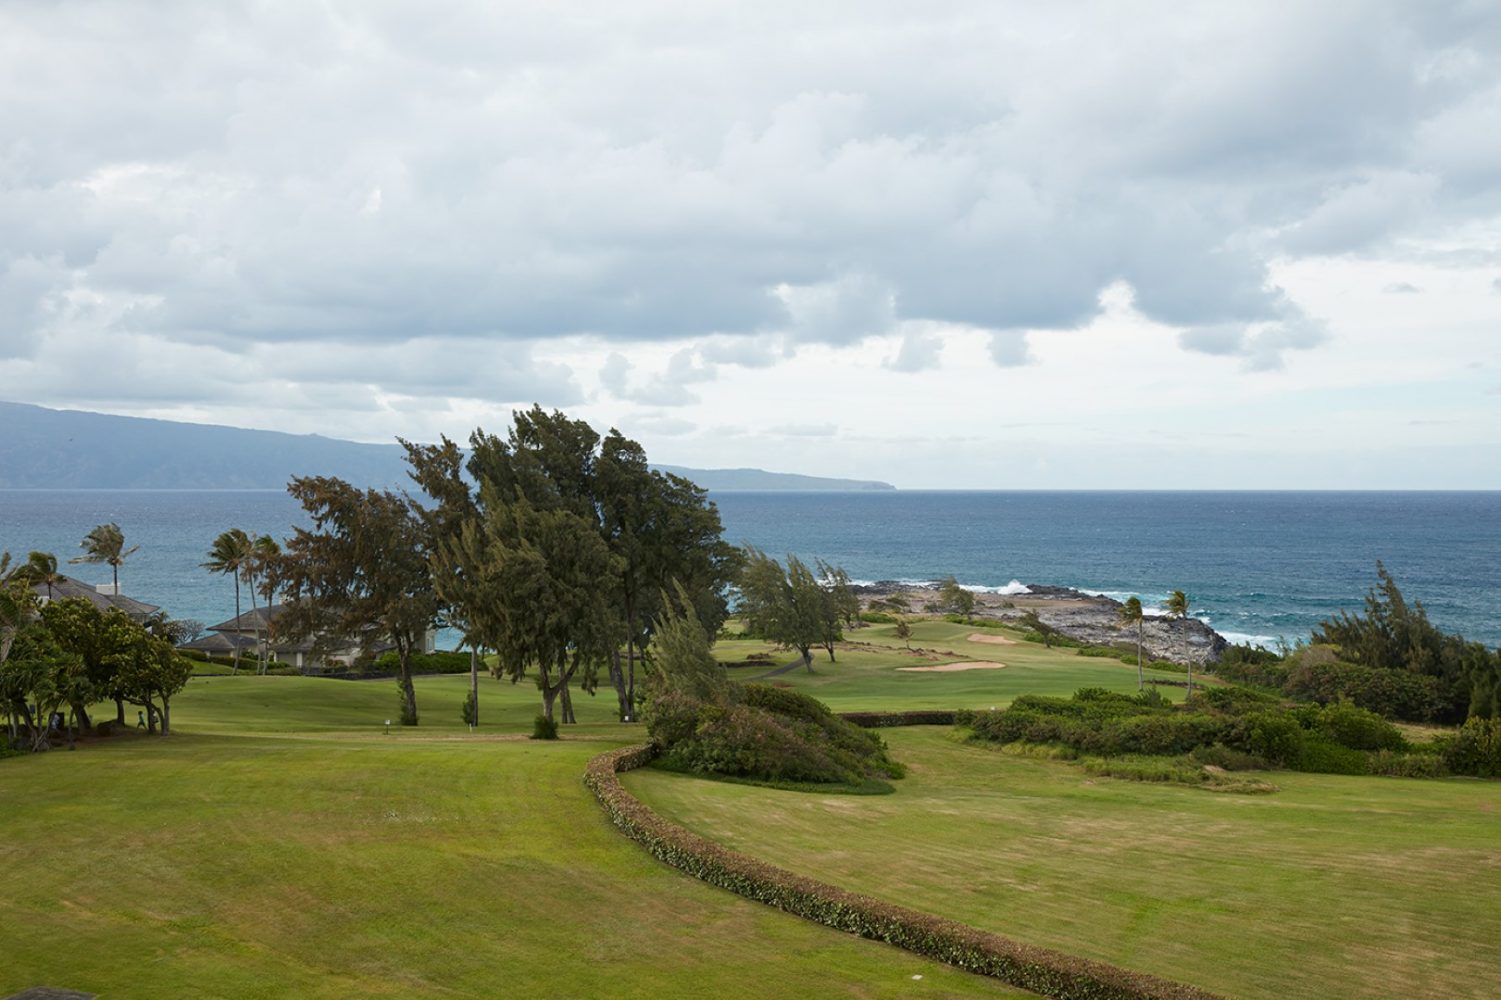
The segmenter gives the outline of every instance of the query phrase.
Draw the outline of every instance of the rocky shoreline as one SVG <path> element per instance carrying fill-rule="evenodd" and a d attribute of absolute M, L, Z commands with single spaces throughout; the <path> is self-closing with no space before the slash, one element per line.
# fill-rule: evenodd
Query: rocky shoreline
<path fill-rule="evenodd" d="M 1119 625 L 1121 602 L 1066 587 L 1044 584 L 1025 584 L 1027 593 L 1001 594 L 974 592 L 975 604 L 972 618 L 1017 623 L 1029 612 L 1034 612 L 1042 622 L 1070 639 L 1094 645 L 1135 649 L 1136 630 Z M 1148 615 L 1143 619 L 1142 640 L 1145 659 L 1199 664 L 1216 663 L 1230 642 L 1204 622 L 1195 618 L 1178 619 Z M 932 584 L 917 585 L 892 581 L 880 581 L 874 584 L 853 586 L 863 609 L 871 609 L 872 604 L 903 600 L 912 613 L 940 614 L 945 610 L 938 606 L 938 585 Z"/>

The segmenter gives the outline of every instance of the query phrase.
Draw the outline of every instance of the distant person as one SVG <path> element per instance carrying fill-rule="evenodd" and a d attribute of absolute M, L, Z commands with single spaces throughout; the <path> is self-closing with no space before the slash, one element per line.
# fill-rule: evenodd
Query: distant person
<path fill-rule="evenodd" d="M 143 711 L 138 711 L 138 718 L 137 729 L 146 729 L 146 723 Z"/>

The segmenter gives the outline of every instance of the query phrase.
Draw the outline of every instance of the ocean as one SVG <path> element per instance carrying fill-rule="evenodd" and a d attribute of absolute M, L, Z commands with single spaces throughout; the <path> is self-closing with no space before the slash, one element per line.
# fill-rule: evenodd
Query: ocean
<path fill-rule="evenodd" d="M 1306 638 L 1319 621 L 1344 609 L 1358 610 L 1382 559 L 1409 599 L 1421 600 L 1437 625 L 1491 645 L 1501 645 L 1501 492 L 1054 492 L 882 491 L 878 492 L 715 493 L 729 541 L 842 565 L 855 580 L 928 581 L 952 574 L 967 586 L 999 589 L 1029 582 L 1057 584 L 1116 597 L 1137 594 L 1150 609 L 1175 588 L 1188 592 L 1195 613 L 1231 640 L 1272 643 Z M 20 559 L 31 549 L 50 550 L 66 563 L 89 528 L 110 520 L 120 524 L 130 545 L 140 546 L 121 569 L 122 592 L 165 608 L 172 616 L 213 624 L 233 616 L 233 585 L 200 567 L 216 534 L 234 526 L 280 538 L 305 520 L 298 505 L 281 491 L 0 491 L 0 546 Z M 108 566 L 79 565 L 63 571 L 89 582 L 109 582 Z"/>

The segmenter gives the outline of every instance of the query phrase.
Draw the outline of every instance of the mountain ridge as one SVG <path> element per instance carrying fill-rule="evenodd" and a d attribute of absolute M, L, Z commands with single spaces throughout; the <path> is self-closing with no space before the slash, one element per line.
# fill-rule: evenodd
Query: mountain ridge
<path fill-rule="evenodd" d="M 404 452 L 399 445 L 355 443 L 314 433 L 298 434 L 52 408 L 0 400 L 0 489 L 281 489 L 293 475 L 331 475 L 362 486 L 408 487 Z M 875 481 L 829 478 L 751 469 L 702 470 L 670 465 L 653 467 L 686 477 L 708 490 L 891 490 L 892 485 Z"/>

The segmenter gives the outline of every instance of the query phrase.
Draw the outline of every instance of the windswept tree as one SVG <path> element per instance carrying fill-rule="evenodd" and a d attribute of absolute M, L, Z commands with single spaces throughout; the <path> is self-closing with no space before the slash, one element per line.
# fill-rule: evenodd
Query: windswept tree
<path fill-rule="evenodd" d="M 1057 628 L 1046 623 L 1040 616 L 1035 609 L 1028 609 L 1019 620 L 1022 625 L 1040 637 L 1044 644 L 1045 648 L 1051 648 L 1054 641 L 1062 635 Z"/>
<path fill-rule="evenodd" d="M 111 567 L 114 592 L 119 594 L 119 568 L 125 559 L 139 549 L 139 545 L 126 548 L 123 532 L 118 524 L 112 522 L 96 526 L 90 530 L 80 544 L 85 553 L 70 560 L 71 564 L 106 564 Z"/>
<path fill-rule="evenodd" d="M 1144 618 L 1143 607 L 1139 597 L 1132 596 L 1123 603 L 1118 613 L 1118 620 L 1122 627 L 1130 627 L 1134 625 L 1136 634 L 1138 677 L 1139 690 L 1144 690 L 1144 675 L 1142 653 Z"/>
<path fill-rule="evenodd" d="M 759 549 L 748 545 L 744 551 L 744 565 L 738 585 L 739 613 L 749 633 L 767 640 L 784 649 L 795 650 L 800 654 L 807 670 L 812 673 L 812 647 L 824 646 L 834 660 L 834 643 L 838 638 L 838 615 L 832 610 L 833 602 L 810 568 L 794 555 L 788 555 L 786 568 Z"/>
<path fill-rule="evenodd" d="M 15 569 L 13 577 L 29 585 L 43 587 L 47 601 L 52 600 L 54 588 L 62 583 L 65 577 L 60 573 L 56 556 L 51 552 L 31 551 L 28 556 L 27 561 Z"/>
<path fill-rule="evenodd" d="M 263 632 L 256 599 L 258 593 L 265 597 L 269 609 L 273 599 L 277 582 L 276 569 L 281 550 L 279 543 L 270 535 L 262 535 L 251 540 L 241 573 L 249 588 L 255 629 L 258 675 L 264 675 L 268 667 L 270 658 L 267 638 Z"/>
<path fill-rule="evenodd" d="M 145 627 L 135 626 L 129 639 L 114 655 L 114 685 L 124 698 L 144 710 L 149 733 L 167 736 L 171 731 L 170 701 L 186 684 L 193 674 L 193 664 L 174 650 L 173 641 L 176 634 L 173 624 L 162 617 Z"/>
<path fill-rule="evenodd" d="M 898 617 L 893 631 L 895 637 L 903 641 L 907 649 L 911 649 L 912 628 L 907 619 Z"/>
<path fill-rule="evenodd" d="M 318 655 L 356 640 L 367 647 L 384 639 L 396 647 L 401 724 L 417 725 L 418 715 L 411 671 L 411 655 L 420 648 L 441 611 L 429 564 L 426 533 L 418 506 L 407 496 L 389 491 L 362 490 L 334 477 L 300 477 L 289 483 L 288 492 L 302 504 L 314 523 L 311 529 L 298 528 L 274 566 L 286 596 L 286 605 L 276 622 L 277 635 L 309 641 Z"/>
<path fill-rule="evenodd" d="M 939 602 L 942 607 L 951 612 L 967 618 L 972 614 L 975 606 L 975 598 L 973 593 L 960 585 L 955 577 L 949 576 L 940 583 L 939 592 Z"/>
<path fill-rule="evenodd" d="M 1193 665 L 1189 656 L 1186 621 L 1190 612 L 1190 600 L 1183 590 L 1175 590 L 1168 597 L 1165 603 L 1165 609 L 1169 617 L 1179 621 L 1182 634 L 1183 657 L 1187 670 L 1187 693 L 1190 697 L 1193 692 Z"/>
<path fill-rule="evenodd" d="M 31 752 L 41 752 L 51 748 L 53 716 L 63 707 L 87 703 L 93 699 L 93 691 L 78 657 L 70 655 L 61 649 L 40 619 L 29 619 L 17 632 L 9 657 L 0 661 L 0 699 L 5 703 L 12 745 L 21 743 L 22 721 L 29 740 L 26 746 Z M 64 726 L 69 745 L 73 743 L 74 725 Z"/>
<path fill-rule="evenodd" d="M 497 655 L 498 669 L 515 684 L 533 670 L 542 701 L 542 715 L 550 722 L 555 720 L 555 704 L 561 701 L 563 722 L 575 722 L 569 689 L 576 678 L 584 691 L 594 692 L 600 667 L 607 664 L 623 638 L 623 624 L 611 599 L 621 564 L 589 521 L 565 508 L 538 509 L 522 496 L 507 504 L 486 487 L 481 520 L 464 524 L 457 541 L 448 541 L 434 560 L 436 586 L 444 602 L 463 607 L 468 633 Z"/>
<path fill-rule="evenodd" d="M 855 593 L 848 574 L 843 567 L 830 564 L 821 559 L 816 559 L 816 569 L 821 584 L 828 593 L 834 610 L 846 627 L 853 628 L 858 620 L 860 611 L 859 598 Z"/>
<path fill-rule="evenodd" d="M 451 441 L 433 446 L 406 445 L 413 478 L 436 504 L 426 512 L 434 537 L 456 538 L 457 525 L 485 520 L 492 504 L 508 505 L 521 498 L 537 511 L 565 510 L 591 526 L 620 561 L 620 573 L 608 582 L 610 599 L 624 627 L 620 648 L 611 654 L 608 667 L 622 721 L 636 718 L 636 663 L 642 658 L 662 605 L 662 594 L 681 582 L 706 628 L 717 629 L 726 616 L 726 588 L 736 571 L 738 552 L 723 542 L 718 511 L 701 488 L 687 480 L 650 469 L 642 447 L 613 429 L 602 438 L 586 422 L 535 407 L 516 412 L 505 438 L 476 430 L 467 463 Z M 460 603 L 450 608 L 456 624 L 468 617 Z"/>
<path fill-rule="evenodd" d="M 246 532 L 239 528 L 232 528 L 217 536 L 208 553 L 208 560 L 201 564 L 202 568 L 231 577 L 234 583 L 235 605 L 235 616 L 238 621 L 241 614 L 240 584 L 251 555 L 252 543 Z M 240 645 L 235 643 L 232 653 L 232 673 L 237 674 L 240 660 Z"/>

